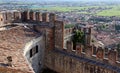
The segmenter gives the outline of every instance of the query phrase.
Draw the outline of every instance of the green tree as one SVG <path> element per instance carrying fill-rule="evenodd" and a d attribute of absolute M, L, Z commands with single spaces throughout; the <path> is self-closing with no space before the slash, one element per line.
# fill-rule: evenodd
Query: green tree
<path fill-rule="evenodd" d="M 120 44 L 118 44 L 117 47 L 118 54 L 120 55 Z"/>
<path fill-rule="evenodd" d="M 75 47 L 77 43 L 85 44 L 84 43 L 84 33 L 82 31 L 78 30 L 74 31 L 74 33 L 75 33 L 73 37 L 73 41 L 74 47 Z"/>

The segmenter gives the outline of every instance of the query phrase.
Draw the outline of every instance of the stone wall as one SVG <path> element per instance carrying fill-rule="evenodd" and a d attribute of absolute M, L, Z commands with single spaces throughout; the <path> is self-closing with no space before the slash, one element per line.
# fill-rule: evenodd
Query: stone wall
<path fill-rule="evenodd" d="M 63 48 L 64 46 L 64 22 L 62 21 L 55 21 L 55 33 L 54 31 L 55 38 L 54 36 L 55 40 L 55 47 L 59 48 Z"/>
<path fill-rule="evenodd" d="M 23 11 L 25 12 L 17 13 L 4 13 L 0 14 L 0 23 L 4 25 L 4 24 L 12 22 L 19 19 L 22 21 L 20 22 L 37 22 L 34 27 L 35 31 L 37 31 L 44 35 L 31 41 L 27 43 L 24 49 L 24 55 L 28 61 L 28 62 L 32 67 L 35 72 L 35 73 L 39 73 L 44 66 L 61 73 L 120 73 L 120 67 L 119 69 L 120 63 L 117 58 L 117 51 L 113 50 L 110 50 L 107 55 L 107 59 L 105 56 L 104 49 L 100 47 L 98 48 L 92 48 L 94 47 L 90 45 L 91 39 L 91 28 L 86 28 L 82 30 L 85 34 L 85 47 L 82 47 L 82 46 L 79 42 L 76 46 L 76 50 L 73 50 L 73 42 L 71 42 L 72 33 L 73 29 L 72 28 L 68 29 L 64 29 L 64 22 L 62 21 L 56 20 L 56 15 L 52 14 L 35 12 L 27 11 Z M 30 57 L 30 51 L 32 48 L 36 46 L 37 45 L 39 50 L 38 51 L 34 56 Z M 67 49 L 64 49 L 65 48 Z"/>
<path fill-rule="evenodd" d="M 97 47 L 89 45 L 87 45 L 84 47 L 79 43 L 76 45 L 76 50 L 73 50 L 73 42 L 69 41 L 67 41 L 66 44 L 66 49 L 62 48 L 54 47 L 56 48 L 50 51 L 46 51 L 45 58 L 45 67 L 47 67 L 60 73 L 120 73 L 120 67 L 119 69 L 120 63 L 120 61 L 119 63 L 117 56 L 118 58 L 118 54 L 116 50 L 109 50 L 109 51 L 106 58 L 105 53 L 105 49 L 100 47 L 97 48 Z M 84 49 L 84 52 L 83 50 Z"/>
<path fill-rule="evenodd" d="M 24 49 L 24 55 L 28 61 L 28 62 L 32 67 L 35 72 L 36 73 L 40 73 L 41 69 L 42 70 L 44 62 L 44 58 L 45 46 L 45 40 L 44 42 L 45 38 L 42 36 L 40 37 L 35 39 L 27 43 Z M 38 46 L 38 53 L 37 53 L 31 57 L 30 56 L 30 51 L 33 47 L 37 46 Z"/>
<path fill-rule="evenodd" d="M 73 28 L 66 28 L 68 29 L 64 29 L 64 37 L 68 36 L 72 34 L 73 34 Z"/>
<path fill-rule="evenodd" d="M 10 23 L 12 23 L 17 22 L 15 23 L 21 22 L 21 12 L 17 11 L 15 12 L 1 12 L 0 15 L 0 26 L 10 25 Z"/>
<path fill-rule="evenodd" d="M 21 22 L 21 12 L 13 12 L 13 22 L 17 22 L 15 23 Z"/>
<path fill-rule="evenodd" d="M 45 36 L 45 48 L 50 50 L 54 48 L 54 31 L 52 26 L 51 28 L 49 27 L 44 26 L 36 25 L 35 24 L 34 29 L 39 32 L 43 35 Z"/>
<path fill-rule="evenodd" d="M 42 21 L 45 22 L 49 22 L 49 14 L 47 13 L 43 13 L 42 16 Z"/>
<path fill-rule="evenodd" d="M 66 45 L 67 41 L 72 41 L 72 38 L 74 34 L 73 32 L 73 28 L 66 28 L 68 29 L 64 29 L 64 49 L 68 48 L 67 47 Z"/>
<path fill-rule="evenodd" d="M 4 22 L 3 15 L 1 12 L 0 17 L 0 26 L 3 26 Z"/>
<path fill-rule="evenodd" d="M 38 12 L 36 12 L 36 21 L 42 21 L 42 13 Z"/>
<path fill-rule="evenodd" d="M 77 55 L 76 56 L 74 51 L 72 51 L 72 54 L 67 52 L 65 51 L 67 50 L 62 51 L 64 50 L 54 50 L 52 51 L 46 52 L 45 61 L 45 67 L 49 68 L 59 73 L 120 73 L 119 71 L 120 71 L 119 67 L 114 66 L 107 64 L 94 60 L 90 59 L 86 57 L 82 57 Z M 88 54 L 87 56 L 89 56 Z M 118 67 L 118 71 L 117 69 Z"/>
<path fill-rule="evenodd" d="M 51 24 L 55 24 L 54 23 L 56 19 L 56 15 L 53 13 L 45 13 L 30 11 L 22 11 L 24 12 L 16 11 L 4 11 L 6 12 L 1 12 L 0 15 L 0 24 L 6 25 L 7 24 L 12 23 L 25 22 L 36 23 L 43 22 L 47 23 L 46 22 Z"/>

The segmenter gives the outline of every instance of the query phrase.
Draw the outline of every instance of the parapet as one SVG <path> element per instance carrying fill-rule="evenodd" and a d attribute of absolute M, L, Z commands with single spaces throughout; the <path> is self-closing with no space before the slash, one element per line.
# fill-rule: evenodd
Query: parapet
<path fill-rule="evenodd" d="M 73 28 L 68 28 L 64 30 L 64 37 L 68 35 L 71 35 L 73 32 Z"/>
<path fill-rule="evenodd" d="M 35 21 L 36 19 L 35 12 L 31 11 L 30 12 L 29 14 L 30 20 Z"/>
<path fill-rule="evenodd" d="M 21 18 L 22 22 L 25 22 L 30 19 L 29 16 L 29 11 L 23 11 L 25 12 L 21 12 Z"/>
<path fill-rule="evenodd" d="M 42 21 L 45 22 L 49 22 L 49 14 L 47 13 L 43 13 L 42 16 Z"/>
<path fill-rule="evenodd" d="M 91 58 L 93 54 L 93 48 L 94 47 L 87 45 L 85 49 L 86 54 L 86 58 L 87 57 Z"/>
<path fill-rule="evenodd" d="M 107 59 L 105 56 L 105 49 L 101 47 L 96 48 L 95 52 L 94 50 L 94 46 L 86 45 L 88 46 L 84 47 L 85 48 L 85 52 L 81 51 L 83 50 L 83 47 L 82 44 L 78 43 L 77 45 L 76 43 L 76 49 L 74 51 L 77 53 L 75 55 L 79 56 L 83 56 L 84 53 L 84 57 L 86 57 L 90 59 L 92 59 L 106 63 L 106 60 L 108 64 L 114 65 L 116 65 L 114 66 L 119 65 L 118 56 L 118 52 L 115 50 L 109 50 Z M 73 45 L 72 41 L 67 41 L 67 45 L 66 43 L 67 48 L 66 51 L 70 53 L 73 53 Z"/>
<path fill-rule="evenodd" d="M 16 23 L 21 22 L 21 12 L 17 11 L 13 12 L 15 11 L 11 12 L 13 11 L 8 11 L 4 12 L 1 12 L 0 15 L 0 26 L 4 26 L 10 23 L 16 22 L 18 22 Z"/>
<path fill-rule="evenodd" d="M 73 49 L 73 42 L 69 41 L 67 41 L 67 48 L 68 50 L 66 51 L 71 52 Z"/>
<path fill-rule="evenodd" d="M 65 23 L 62 21 L 56 20 L 55 22 L 56 24 L 55 25 L 59 24 L 63 25 Z"/>
<path fill-rule="evenodd" d="M 63 48 L 64 46 L 64 22 L 62 21 L 57 20 L 54 22 L 55 28 L 54 34 L 55 36 L 55 48 Z"/>
<path fill-rule="evenodd" d="M 104 49 L 100 47 L 98 48 L 97 49 L 96 56 L 98 60 L 99 60 L 103 61 L 104 57 Z"/>
<path fill-rule="evenodd" d="M 108 54 L 108 58 L 110 63 L 112 64 L 116 64 L 116 62 L 118 59 L 118 52 L 114 50 L 110 50 Z"/>
<path fill-rule="evenodd" d="M 54 23 L 56 19 L 56 15 L 54 13 L 50 13 L 49 16 L 49 22 Z"/>
<path fill-rule="evenodd" d="M 78 43 L 77 42 L 76 49 L 76 53 L 77 55 L 81 55 L 82 51 L 82 44 Z"/>
<path fill-rule="evenodd" d="M 44 13 L 32 11 L 21 11 L 23 12 L 18 11 L 15 11 L 11 12 L 4 12 L 0 13 L 0 23 L 3 24 L 11 23 L 18 22 L 45 22 L 54 24 L 54 23 L 56 20 L 56 15 L 53 13 Z"/>
<path fill-rule="evenodd" d="M 36 21 L 42 21 L 42 13 L 38 12 L 36 12 Z"/>

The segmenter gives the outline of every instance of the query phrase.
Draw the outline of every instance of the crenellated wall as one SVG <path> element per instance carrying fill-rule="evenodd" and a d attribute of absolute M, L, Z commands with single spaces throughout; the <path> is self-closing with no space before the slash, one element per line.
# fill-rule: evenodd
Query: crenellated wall
<path fill-rule="evenodd" d="M 94 50 L 93 46 L 88 45 L 84 47 L 83 48 L 81 44 L 77 44 L 76 46 L 76 50 L 75 51 L 76 55 L 82 56 L 92 59 L 96 60 L 97 61 L 105 62 L 105 64 L 107 60 L 109 65 L 110 64 L 116 66 L 118 65 L 119 67 L 118 58 L 118 52 L 115 50 L 109 50 L 108 55 L 107 56 L 109 57 L 105 57 L 105 49 L 100 47 L 96 48 L 96 50 Z M 68 46 L 67 48 L 68 52 L 70 49 L 72 54 L 73 45 L 72 47 L 72 42 L 70 41 L 67 42 L 71 42 L 66 44 Z M 85 48 L 85 50 L 83 53 L 83 49 Z M 94 51 L 96 54 L 93 54 Z M 85 55 L 83 55 L 83 54 L 84 54 Z"/>
<path fill-rule="evenodd" d="M 22 11 L 24 12 L 16 11 L 7 11 L 5 12 L 1 12 L 0 15 L 0 26 L 4 26 L 9 24 L 10 26 L 10 23 L 26 22 L 28 22 L 32 23 L 37 22 L 37 23 L 42 22 L 46 23 L 47 22 L 51 24 L 55 24 L 54 23 L 56 19 L 56 15 L 53 13 L 45 13 L 30 11 Z"/>
<path fill-rule="evenodd" d="M 64 22 L 62 21 L 55 21 L 55 25 L 54 36 L 55 40 L 54 44 L 55 42 L 55 47 L 58 48 L 63 48 L 64 46 Z"/>
<path fill-rule="evenodd" d="M 29 11 L 25 11 L 21 12 L 6 12 L 0 13 L 0 27 L 3 26 L 4 26 L 9 23 L 16 23 L 20 22 L 31 23 L 35 23 L 35 25 L 33 25 L 34 31 L 35 31 L 39 32 L 42 36 L 42 38 L 35 39 L 27 44 L 25 45 L 27 45 L 24 50 L 24 54 L 28 60 L 31 65 L 32 63 L 32 66 L 35 72 L 38 73 L 40 68 L 41 69 L 42 69 L 44 63 L 44 66 L 56 71 L 60 73 L 120 73 L 120 63 L 117 58 L 118 52 L 114 50 L 109 50 L 107 54 L 105 53 L 105 49 L 100 47 L 97 48 L 97 47 L 91 45 L 91 28 L 87 28 L 81 29 L 80 30 L 84 32 L 85 36 L 85 43 L 84 47 L 81 43 L 77 43 L 76 46 L 76 48 L 74 50 L 73 47 L 72 36 L 74 35 L 73 30 L 73 28 L 69 28 L 65 29 L 64 26 L 64 22 L 62 21 L 56 20 L 56 15 L 52 13 L 45 13 Z M 38 45 L 39 51 L 39 53 L 34 55 L 33 57 L 30 57 L 30 49 L 35 47 L 35 45 Z M 45 52 L 45 56 L 44 58 L 44 54 Z"/>
<path fill-rule="evenodd" d="M 36 12 L 36 21 L 42 21 L 42 13 L 38 12 Z"/>
<path fill-rule="evenodd" d="M 64 31 L 64 37 L 68 36 L 72 34 L 73 34 L 73 28 L 66 28 Z"/>
<path fill-rule="evenodd" d="M 85 51 L 85 52 L 82 51 L 83 49 L 81 44 L 77 44 L 76 46 L 76 50 L 73 50 L 73 43 L 71 41 L 67 41 L 67 49 L 65 49 L 55 48 L 54 50 L 50 51 L 46 51 L 45 62 L 45 66 L 60 73 L 120 73 L 120 69 L 119 67 L 120 63 L 117 62 L 117 51 L 111 50 L 109 52 L 108 57 L 109 58 L 105 59 L 104 54 L 104 49 L 102 48 L 98 48 L 96 54 L 97 55 L 93 55 L 93 46 L 86 46 Z M 104 61 L 106 60 L 109 62 Z"/>
<path fill-rule="evenodd" d="M 0 15 L 0 28 L 1 26 L 10 25 L 10 23 L 17 22 L 21 22 L 21 12 L 17 11 L 15 12 L 1 12 Z"/>

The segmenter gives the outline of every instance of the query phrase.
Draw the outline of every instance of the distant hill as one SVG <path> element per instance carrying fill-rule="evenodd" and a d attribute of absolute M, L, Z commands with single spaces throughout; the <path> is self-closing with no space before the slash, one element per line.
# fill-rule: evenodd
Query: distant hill
<path fill-rule="evenodd" d="M 0 3 L 13 3 L 17 2 L 28 3 L 37 3 L 44 2 L 53 1 L 57 2 L 66 1 L 71 1 L 69 2 L 76 1 L 82 1 L 87 2 L 92 1 L 92 2 L 97 1 L 101 2 L 99 1 L 110 2 L 114 2 L 112 1 L 116 2 L 120 2 L 120 0 L 0 0 Z"/>
<path fill-rule="evenodd" d="M 0 0 L 0 3 L 20 3 L 18 2 L 23 3 L 34 3 L 39 2 L 43 2 L 43 0 Z"/>

